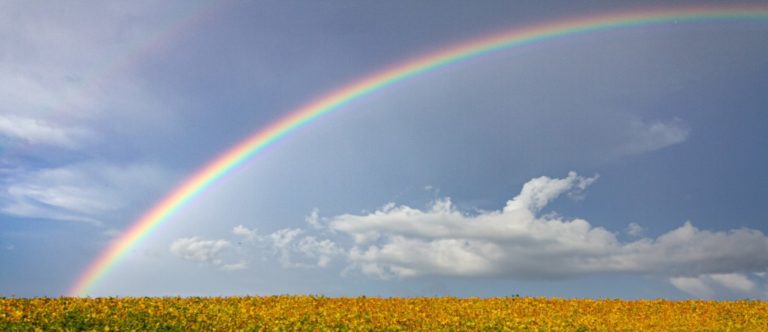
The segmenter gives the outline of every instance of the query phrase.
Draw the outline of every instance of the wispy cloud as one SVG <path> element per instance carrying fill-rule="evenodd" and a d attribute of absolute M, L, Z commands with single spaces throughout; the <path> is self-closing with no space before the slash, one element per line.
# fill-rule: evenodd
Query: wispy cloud
<path fill-rule="evenodd" d="M 670 283 L 677 288 L 691 295 L 702 298 L 710 298 L 714 296 L 714 292 L 709 285 L 699 278 L 695 277 L 674 277 L 669 279 Z"/>
<path fill-rule="evenodd" d="M 627 134 L 629 139 L 620 147 L 621 154 L 631 155 L 654 151 L 685 142 L 688 138 L 690 134 L 690 129 L 679 119 L 674 119 L 665 121 L 659 120 L 650 122 L 644 121 L 638 118 L 633 118 L 630 123 Z"/>
<path fill-rule="evenodd" d="M 156 96 L 147 92 L 146 87 L 131 69 L 120 64 L 128 64 L 143 43 L 176 15 L 183 4 L 162 5 L 151 10 L 147 3 L 141 1 L 128 4 L 37 4 L 33 2 L 0 4 L 0 55 L 0 137 L 4 150 L 0 157 L 0 212 L 16 216 L 61 220 L 79 221 L 102 225 L 119 211 L 136 207 L 129 207 L 174 178 L 160 166 L 143 162 L 126 156 L 126 150 L 137 149 L 138 139 L 153 131 L 146 123 L 161 125 L 169 122 L 158 120 L 171 111 L 162 111 Z M 155 158 L 160 165 L 165 161 Z"/>
<path fill-rule="evenodd" d="M 723 273 L 719 274 L 706 274 L 690 277 L 676 277 L 670 278 L 670 283 L 681 291 L 694 296 L 702 298 L 713 298 L 720 294 L 727 294 L 740 297 L 756 295 L 760 297 L 761 290 L 764 294 L 768 288 L 763 287 L 748 277 L 747 274 L 739 273 Z M 762 279 L 762 276 L 758 273 L 751 274 L 757 279 Z"/>
<path fill-rule="evenodd" d="M 30 144 L 37 144 L 50 145 L 67 148 L 75 148 L 81 145 L 81 140 L 88 138 L 90 135 L 87 130 L 73 127 L 66 127 L 58 125 L 42 120 L 25 117 L 0 115 L 0 135 L 23 141 Z"/>
<path fill-rule="evenodd" d="M 243 261 L 239 261 L 239 262 L 221 265 L 221 269 L 225 271 L 235 271 L 247 269 L 248 265 L 247 263 Z"/>
<path fill-rule="evenodd" d="M 100 162 L 89 162 L 53 168 L 17 172 L 10 178 L 4 192 L 0 196 L 2 204 L 0 210 L 4 213 L 18 216 L 73 221 L 80 221 L 102 225 L 104 220 L 112 219 L 109 215 L 145 198 L 147 192 L 153 192 L 166 183 L 170 177 L 168 172 L 158 166 L 146 164 L 120 165 Z"/>
<path fill-rule="evenodd" d="M 638 224 L 633 222 L 628 225 L 626 229 L 626 233 L 631 236 L 635 237 L 639 237 L 643 235 L 645 232 L 645 228 L 644 228 Z"/>

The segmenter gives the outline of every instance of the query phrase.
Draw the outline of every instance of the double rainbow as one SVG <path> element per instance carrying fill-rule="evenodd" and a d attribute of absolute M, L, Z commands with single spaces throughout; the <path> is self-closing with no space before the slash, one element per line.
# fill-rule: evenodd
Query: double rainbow
<path fill-rule="evenodd" d="M 110 271 L 124 256 L 176 212 L 216 181 L 271 144 L 328 113 L 341 109 L 350 102 L 360 99 L 374 92 L 441 67 L 461 62 L 468 59 L 519 46 L 580 34 L 605 30 L 675 22 L 726 20 L 768 20 L 768 5 L 722 5 L 718 6 L 701 6 L 645 10 L 636 10 L 547 23 L 500 33 L 466 42 L 420 57 L 413 59 L 376 73 L 336 90 L 293 111 L 279 120 L 256 132 L 214 159 L 173 190 L 114 240 L 82 273 L 69 291 L 69 296 L 86 296 L 91 288 L 107 275 Z"/>

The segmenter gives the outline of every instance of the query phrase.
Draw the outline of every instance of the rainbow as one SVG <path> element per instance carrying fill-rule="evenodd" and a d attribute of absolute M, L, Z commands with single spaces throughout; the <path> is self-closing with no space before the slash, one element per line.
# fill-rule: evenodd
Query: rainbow
<path fill-rule="evenodd" d="M 214 159 L 191 176 L 156 204 L 122 233 L 101 252 L 81 274 L 69 291 L 69 296 L 87 296 L 90 289 L 108 274 L 121 258 L 173 215 L 212 184 L 264 149 L 292 132 L 305 126 L 326 114 L 340 109 L 354 101 L 413 77 L 421 75 L 439 68 L 491 53 L 516 47 L 564 37 L 610 29 L 626 28 L 656 24 L 722 20 L 768 20 L 768 5 L 721 5 L 668 8 L 645 10 L 635 10 L 546 23 L 504 32 L 458 44 L 436 52 L 410 60 L 373 74 L 334 91 L 291 112 L 286 116 L 256 132 Z"/>

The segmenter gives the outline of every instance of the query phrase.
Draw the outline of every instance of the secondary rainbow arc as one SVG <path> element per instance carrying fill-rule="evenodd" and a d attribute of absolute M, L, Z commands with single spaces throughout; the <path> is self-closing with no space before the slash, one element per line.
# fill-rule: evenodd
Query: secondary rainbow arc
<path fill-rule="evenodd" d="M 122 233 L 101 252 L 82 273 L 68 292 L 69 296 L 86 296 L 91 288 L 109 272 L 120 260 L 127 253 L 178 210 L 219 179 L 266 147 L 305 125 L 330 112 L 340 109 L 345 105 L 387 87 L 438 68 L 501 50 L 551 39 L 602 30 L 663 23 L 718 20 L 743 20 L 747 19 L 768 20 L 768 5 L 729 5 L 725 6 L 702 6 L 655 9 L 606 14 L 562 21 L 557 21 L 509 31 L 473 40 L 407 61 L 371 75 L 334 91 L 295 110 L 279 120 L 256 132 L 214 159 L 174 189 Z"/>

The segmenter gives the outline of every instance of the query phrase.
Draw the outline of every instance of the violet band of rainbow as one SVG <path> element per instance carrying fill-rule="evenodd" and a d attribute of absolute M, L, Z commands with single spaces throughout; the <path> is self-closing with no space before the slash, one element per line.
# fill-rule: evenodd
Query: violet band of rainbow
<path fill-rule="evenodd" d="M 703 21 L 738 20 L 768 20 L 768 5 L 732 5 L 676 7 L 613 13 L 552 22 L 512 30 L 472 40 L 420 57 L 402 63 L 365 77 L 298 108 L 279 120 L 259 130 L 214 159 L 185 180 L 112 241 L 84 270 L 68 292 L 69 296 L 87 296 L 89 291 L 132 249 L 177 211 L 219 179 L 271 144 L 328 113 L 341 109 L 347 104 L 410 78 L 421 75 L 439 68 L 498 51 L 544 41 L 598 31 L 666 23 L 681 23 Z"/>

